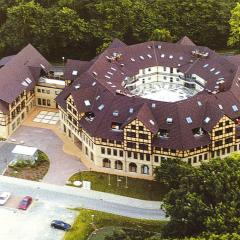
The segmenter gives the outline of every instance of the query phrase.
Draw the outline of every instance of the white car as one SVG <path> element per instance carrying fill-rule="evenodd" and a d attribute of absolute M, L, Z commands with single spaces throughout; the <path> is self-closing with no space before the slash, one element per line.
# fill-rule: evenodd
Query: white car
<path fill-rule="evenodd" d="M 4 205 L 10 197 L 12 195 L 8 192 L 1 192 L 0 195 L 0 205 Z"/>

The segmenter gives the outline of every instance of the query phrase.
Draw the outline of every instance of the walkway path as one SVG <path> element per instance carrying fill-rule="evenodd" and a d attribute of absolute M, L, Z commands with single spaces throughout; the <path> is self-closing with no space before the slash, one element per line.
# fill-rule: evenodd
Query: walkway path
<path fill-rule="evenodd" d="M 130 217 L 147 219 L 158 220 L 162 220 L 166 219 L 164 212 L 160 208 L 160 202 L 156 202 L 140 200 L 116 195 L 112 194 L 99 192 L 90 190 L 86 190 L 67 186 L 58 186 L 44 183 L 40 182 L 35 182 L 26 180 L 0 176 L 0 189 L 3 191 L 9 191 L 13 194 L 18 195 L 30 195 L 40 200 L 54 203 L 58 206 L 66 207 L 71 208 L 77 208 L 81 207 L 90 209 L 97 210 L 120 215 Z"/>

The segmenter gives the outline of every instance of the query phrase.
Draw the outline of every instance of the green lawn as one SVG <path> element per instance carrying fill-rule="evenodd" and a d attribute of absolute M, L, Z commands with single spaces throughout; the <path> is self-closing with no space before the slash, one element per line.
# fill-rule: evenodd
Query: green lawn
<path fill-rule="evenodd" d="M 153 232 L 153 236 L 156 233 L 161 233 L 163 226 L 167 223 L 164 221 L 155 221 L 135 219 L 116 215 L 97 211 L 83 209 L 79 209 L 79 214 L 76 219 L 71 230 L 65 234 L 64 240 L 86 240 L 88 237 L 94 230 L 92 226 L 92 218 L 94 224 L 97 229 L 105 227 L 105 229 L 100 231 L 99 234 L 92 238 L 91 240 L 103 240 L 106 234 L 111 234 L 115 228 L 119 228 L 124 227 L 131 228 L 137 230 L 143 230 Z"/>
<path fill-rule="evenodd" d="M 98 191 L 111 193 L 140 199 L 147 200 L 152 200 L 157 201 L 161 200 L 166 192 L 166 187 L 165 187 L 157 182 L 153 181 L 139 179 L 131 178 L 127 177 L 127 184 L 128 188 L 126 188 L 126 177 L 118 177 L 122 181 L 117 181 L 117 176 L 115 175 L 111 175 L 103 173 L 93 172 L 80 172 L 82 173 L 77 173 L 72 176 L 69 180 L 73 182 L 77 180 L 83 181 L 82 180 L 90 181 L 92 184 L 92 189 Z M 109 185 L 109 178 L 110 182 L 111 185 Z"/>

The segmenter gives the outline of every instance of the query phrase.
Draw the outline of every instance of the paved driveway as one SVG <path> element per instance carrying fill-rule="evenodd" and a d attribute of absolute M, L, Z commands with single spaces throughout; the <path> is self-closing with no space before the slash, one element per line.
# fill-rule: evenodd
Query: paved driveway
<path fill-rule="evenodd" d="M 48 172 L 42 181 L 44 182 L 61 185 L 64 185 L 69 177 L 73 174 L 79 171 L 85 170 L 86 168 L 80 161 L 80 159 L 74 156 L 66 154 L 63 150 L 63 142 L 52 130 L 48 129 L 31 127 L 25 126 L 21 126 L 12 136 L 11 134 L 11 139 L 15 139 L 17 142 L 24 141 L 25 145 L 36 147 L 41 150 L 47 154 L 50 160 L 50 167 Z"/>
<path fill-rule="evenodd" d="M 0 229 L 0 239 L 5 240 L 58 240 L 63 239 L 64 232 L 59 230 L 53 229 L 50 226 L 50 222 L 55 219 L 60 219 L 72 224 L 73 221 L 76 215 L 74 211 L 53 205 L 51 205 L 48 203 L 35 201 L 30 208 L 26 211 L 3 207 L 0 207 L 0 226 L 2 226 Z"/>

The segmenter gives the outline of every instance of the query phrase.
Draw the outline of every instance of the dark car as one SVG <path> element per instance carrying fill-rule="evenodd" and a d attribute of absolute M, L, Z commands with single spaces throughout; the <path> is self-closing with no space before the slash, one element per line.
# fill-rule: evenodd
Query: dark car
<path fill-rule="evenodd" d="M 20 202 L 18 206 L 18 209 L 25 210 L 27 209 L 32 202 L 32 197 L 28 196 L 25 196 Z"/>
<path fill-rule="evenodd" d="M 54 228 L 62 230 L 67 231 L 71 229 L 71 225 L 60 220 L 53 220 L 51 223 L 51 227 Z"/>

